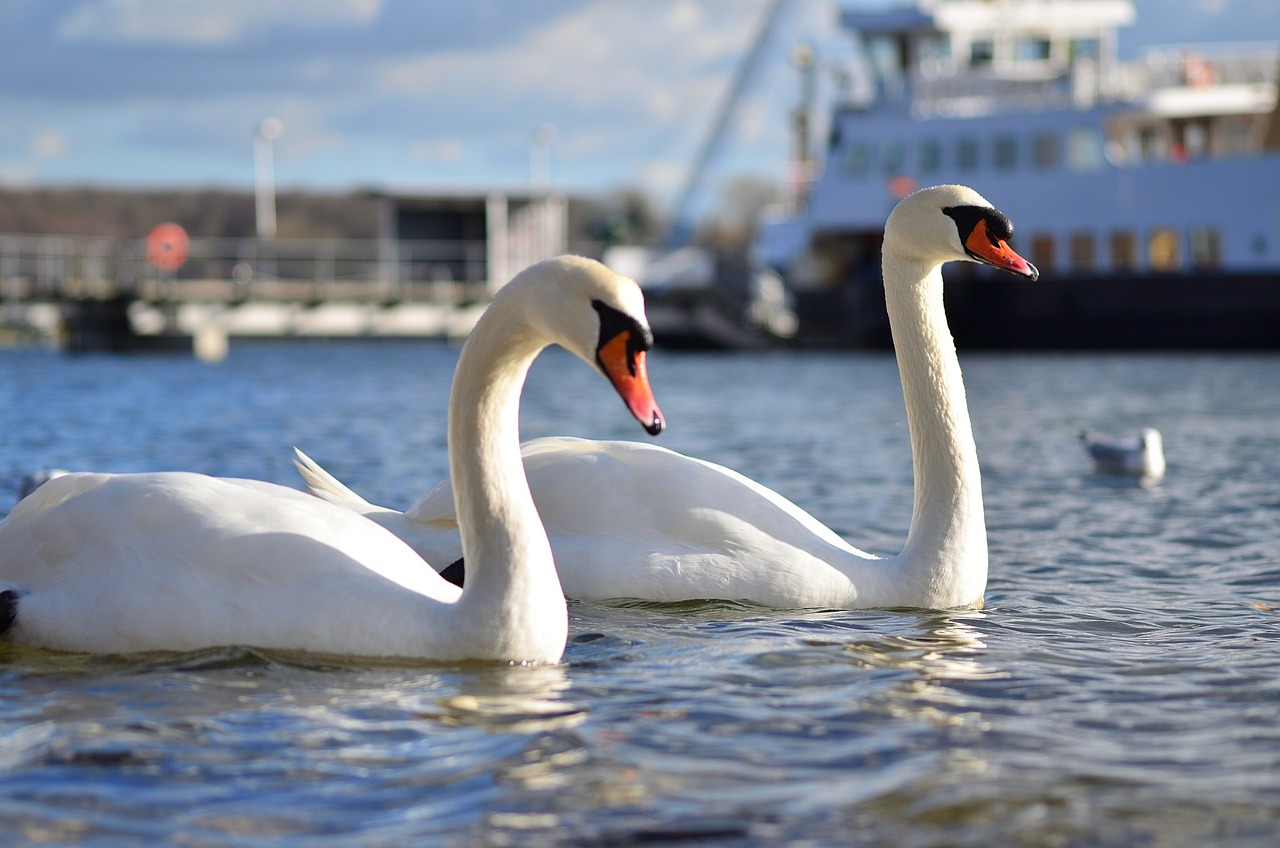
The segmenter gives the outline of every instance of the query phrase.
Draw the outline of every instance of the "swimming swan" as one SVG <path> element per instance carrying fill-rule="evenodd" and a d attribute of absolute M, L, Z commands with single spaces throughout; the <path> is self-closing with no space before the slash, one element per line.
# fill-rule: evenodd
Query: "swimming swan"
<path fill-rule="evenodd" d="M 944 314 L 941 264 L 953 260 L 976 260 L 1035 280 L 1038 270 L 1009 248 L 1011 222 L 974 191 L 958 185 L 921 190 L 899 202 L 887 221 L 883 249 L 885 294 L 904 394 L 914 463 L 914 506 L 905 548 L 895 556 L 877 558 L 854 548 L 806 512 L 773 491 L 729 469 L 650 445 L 557 438 L 533 440 L 522 447 L 527 476 L 555 552 L 562 585 L 568 597 L 586 600 L 632 598 L 662 601 L 715 598 L 748 601 L 777 608 L 960 607 L 980 605 L 986 585 L 988 558 L 979 468 L 959 364 Z M 448 479 L 403 514 L 369 504 L 304 456 L 299 465 L 313 493 L 357 510 L 392 530 L 439 567 L 460 557 Z"/>
<path fill-rule="evenodd" d="M 17 505 L 0 527 L 0 625 L 15 642 L 82 653 L 184 650 L 230 644 L 364 656 L 397 656 L 439 660 L 558 661 L 565 645 L 568 615 L 549 545 L 521 470 L 518 434 L 519 396 L 527 370 L 542 347 L 558 342 L 602 372 L 651 435 L 664 427 L 646 376 L 645 353 L 651 341 L 639 286 L 592 260 L 565 256 L 528 267 L 496 295 L 459 355 L 449 408 L 448 437 L 450 468 L 457 482 L 457 513 L 471 575 L 463 591 L 440 577 L 394 535 L 353 513 L 300 491 L 260 481 L 216 478 L 191 473 L 69 474 L 49 481 Z"/>

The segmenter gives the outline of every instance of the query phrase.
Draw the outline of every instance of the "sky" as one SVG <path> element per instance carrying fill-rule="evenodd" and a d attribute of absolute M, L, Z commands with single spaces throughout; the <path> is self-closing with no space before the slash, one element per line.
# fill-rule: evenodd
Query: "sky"
<path fill-rule="evenodd" d="M 253 134 L 266 118 L 277 118 L 282 129 L 272 148 L 276 185 L 282 189 L 427 191 L 525 187 L 535 178 L 574 193 L 604 193 L 625 187 L 642 189 L 661 204 L 674 197 L 772 0 L 5 0 L 0 6 L 0 186 L 93 185 L 128 187 L 253 186 Z M 746 173 L 780 180 L 785 173 L 788 113 L 798 98 L 799 80 L 787 57 L 800 41 L 814 45 L 819 59 L 820 100 L 831 96 L 827 70 L 854 57 L 849 39 L 834 26 L 838 8 L 881 9 L 893 0 L 791 0 L 771 35 L 712 176 Z M 1136 0 L 1138 22 L 1121 33 L 1122 53 L 1130 57 L 1149 45 L 1198 41 L 1280 41 L 1280 5 L 1273 0 Z"/>

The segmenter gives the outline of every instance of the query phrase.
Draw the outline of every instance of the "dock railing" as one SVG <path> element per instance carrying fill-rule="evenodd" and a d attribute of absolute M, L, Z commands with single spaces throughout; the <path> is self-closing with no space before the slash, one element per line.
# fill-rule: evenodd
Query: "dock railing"
<path fill-rule="evenodd" d="M 387 303 L 410 302 L 468 303 L 487 299 L 492 293 L 487 245 L 477 241 L 425 241 L 318 239 L 190 238 L 186 262 L 175 271 L 168 272 L 152 267 L 146 259 L 145 240 L 53 235 L 0 234 L 0 298 L 6 306 L 37 300 L 109 299 L 121 295 L 148 302 L 197 300 L 234 303 L 252 300 L 274 301 Z"/>

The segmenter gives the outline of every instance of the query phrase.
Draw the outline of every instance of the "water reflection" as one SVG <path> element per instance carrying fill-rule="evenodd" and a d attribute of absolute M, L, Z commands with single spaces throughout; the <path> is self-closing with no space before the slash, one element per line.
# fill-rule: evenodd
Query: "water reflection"
<path fill-rule="evenodd" d="M 989 615 L 981 610 L 932 618 L 917 632 L 877 634 L 833 643 L 818 639 L 805 640 L 810 646 L 838 646 L 844 658 L 857 668 L 882 673 L 893 673 L 893 682 L 863 706 L 884 710 L 896 719 L 924 721 L 935 724 L 982 724 L 982 716 L 963 686 L 968 683 L 1004 680 L 1010 677 L 1009 672 L 983 661 L 987 649 L 987 638 L 980 628 Z"/>
<path fill-rule="evenodd" d="M 565 697 L 570 685 L 564 666 L 543 666 L 529 667 L 515 666 L 501 668 L 468 676 L 457 691 L 416 707 L 419 714 L 451 727 L 470 727 L 514 733 L 543 733 L 575 726 L 585 718 L 584 709 Z"/>

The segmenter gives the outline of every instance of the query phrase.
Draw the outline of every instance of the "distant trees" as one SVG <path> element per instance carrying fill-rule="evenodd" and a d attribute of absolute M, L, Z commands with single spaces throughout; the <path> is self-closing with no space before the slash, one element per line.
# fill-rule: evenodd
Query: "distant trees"
<path fill-rule="evenodd" d="M 253 194 L 224 189 L 187 189 L 140 191 L 91 187 L 0 189 L 0 233 L 32 233 L 137 238 L 145 236 L 155 225 L 169 220 L 178 223 L 193 237 L 252 237 L 256 231 Z M 368 193 L 343 195 L 284 192 L 276 198 L 279 237 L 312 237 L 372 238 L 377 236 L 378 200 Z"/>
<path fill-rule="evenodd" d="M 141 239 L 157 224 L 173 220 L 194 237 L 251 237 L 255 235 L 254 201 L 251 192 L 217 188 L 183 188 L 167 190 L 133 190 L 95 187 L 0 188 L 0 233 L 79 235 Z M 633 244 L 657 245 L 666 234 L 667 222 L 647 194 L 637 187 L 623 187 L 603 195 L 573 197 L 569 207 L 569 240 L 574 249 L 586 250 L 588 245 Z M 277 231 L 279 238 L 336 238 L 369 239 L 378 237 L 380 196 L 374 190 L 335 194 L 287 191 L 277 195 Z M 747 177 L 728 179 L 712 212 L 695 227 L 694 242 L 730 252 L 740 252 L 751 242 L 761 210 L 775 199 L 776 191 L 767 182 Z"/>

